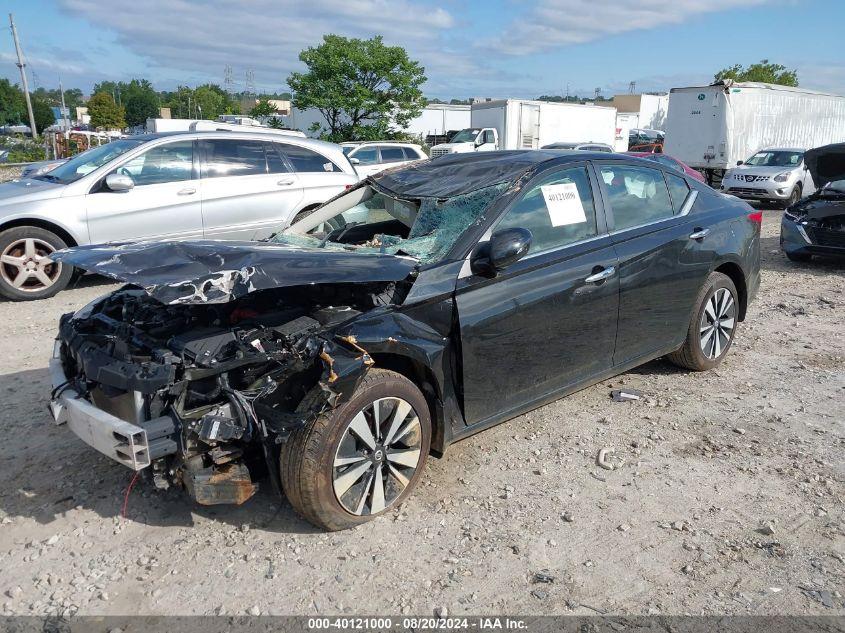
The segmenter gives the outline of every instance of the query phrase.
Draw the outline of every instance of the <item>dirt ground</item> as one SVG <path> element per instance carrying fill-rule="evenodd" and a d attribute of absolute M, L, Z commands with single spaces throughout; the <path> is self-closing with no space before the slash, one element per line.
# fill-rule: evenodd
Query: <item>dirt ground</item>
<path fill-rule="evenodd" d="M 59 316 L 116 287 L 101 278 L 89 278 L 53 299 L 30 303 L 0 303 L 0 395 L 0 570 L 0 614 L 399 614 L 478 614 L 496 612 L 531 614 L 845 614 L 845 539 L 843 535 L 845 379 L 845 264 L 830 262 L 793 265 L 777 249 L 778 211 L 764 212 L 763 284 L 725 364 L 711 373 L 686 373 L 660 359 L 452 446 L 443 460 L 432 459 L 420 487 L 399 510 L 355 530 L 328 534 L 317 531 L 266 490 L 240 508 L 191 506 L 178 492 L 157 493 L 144 484 L 133 488 L 124 519 L 119 516 L 132 472 L 93 451 L 65 429 L 53 426 L 46 407 L 50 390 L 46 368 Z M 608 394 L 621 384 L 645 391 L 645 401 L 615 404 Z M 594 463 L 598 450 L 612 447 L 617 468 L 603 471 Z"/>

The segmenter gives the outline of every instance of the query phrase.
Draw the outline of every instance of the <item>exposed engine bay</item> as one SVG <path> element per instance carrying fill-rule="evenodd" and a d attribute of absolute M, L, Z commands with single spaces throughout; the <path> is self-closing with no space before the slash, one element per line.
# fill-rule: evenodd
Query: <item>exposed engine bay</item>
<path fill-rule="evenodd" d="M 407 290 L 401 282 L 374 283 L 309 285 L 255 293 L 225 304 L 167 306 L 149 296 L 144 290 L 127 287 L 98 300 L 74 314 L 66 314 L 61 319 L 59 358 L 68 382 L 54 390 L 71 389 L 103 411 L 145 430 L 150 474 L 157 488 L 181 486 L 201 504 L 243 503 L 258 490 L 255 481 L 267 473 L 278 488 L 278 447 L 292 430 L 332 406 L 337 399 L 352 392 L 372 361 L 352 336 L 336 336 L 332 329 L 367 310 L 398 301 Z M 309 398 L 308 410 L 297 409 L 306 394 L 318 389 L 320 396 Z"/>

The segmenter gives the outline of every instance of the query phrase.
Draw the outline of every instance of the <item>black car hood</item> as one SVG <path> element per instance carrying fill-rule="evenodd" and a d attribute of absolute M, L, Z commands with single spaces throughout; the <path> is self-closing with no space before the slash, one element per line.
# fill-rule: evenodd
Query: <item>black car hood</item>
<path fill-rule="evenodd" d="M 52 260 L 72 265 L 93 273 L 101 274 L 144 288 L 149 295 L 166 304 L 225 303 L 257 290 L 324 283 L 354 283 L 400 281 L 417 269 L 418 261 L 411 257 L 302 248 L 268 242 L 252 242 L 197 240 L 193 241 L 169 241 L 83 246 L 58 251 L 51 256 Z"/>
<path fill-rule="evenodd" d="M 838 143 L 811 149 L 805 152 L 804 157 L 805 164 L 809 171 L 816 187 L 820 189 L 826 184 L 833 181 L 845 179 L 845 143 Z"/>

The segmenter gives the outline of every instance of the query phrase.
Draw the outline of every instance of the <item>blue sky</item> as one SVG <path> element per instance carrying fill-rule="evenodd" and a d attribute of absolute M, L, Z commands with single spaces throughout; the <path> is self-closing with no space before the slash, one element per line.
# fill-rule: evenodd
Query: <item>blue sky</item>
<path fill-rule="evenodd" d="M 845 2 L 829 0 L 308 0 L 191 1 L 184 0 L 14 0 L 4 3 L 14 14 L 30 72 L 30 83 L 53 88 L 61 77 L 66 87 L 81 87 L 86 94 L 97 80 L 148 77 L 160 90 L 210 81 L 223 85 L 225 65 L 232 67 L 235 90 L 243 89 L 247 71 L 253 71 L 258 91 L 285 90 L 285 79 L 292 70 L 302 69 L 297 57 L 299 50 L 318 43 L 325 32 L 365 38 L 380 33 L 389 44 L 402 45 L 427 68 L 426 95 L 439 98 L 480 96 L 532 98 L 544 94 L 592 94 L 597 86 L 606 95 L 627 91 L 629 81 L 635 81 L 640 92 L 708 82 L 718 69 L 736 63 L 748 64 L 766 58 L 797 69 L 801 86 L 845 94 L 845 58 L 841 32 L 845 19 Z M 19 81 L 9 29 L 0 42 L 0 76 Z"/>

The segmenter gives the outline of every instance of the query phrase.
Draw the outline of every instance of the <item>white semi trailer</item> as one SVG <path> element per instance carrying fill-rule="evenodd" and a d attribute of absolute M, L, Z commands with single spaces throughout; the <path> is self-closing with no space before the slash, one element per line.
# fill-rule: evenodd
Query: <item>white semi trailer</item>
<path fill-rule="evenodd" d="M 671 89 L 666 127 L 664 152 L 705 173 L 711 184 L 719 180 L 726 170 L 749 158 L 757 151 L 768 148 L 809 148 L 845 141 L 845 97 L 799 88 L 762 83 L 725 81 L 707 86 L 677 88 Z"/>
<path fill-rule="evenodd" d="M 616 109 L 611 107 L 539 101 L 509 99 L 476 103 L 471 106 L 471 127 L 464 130 L 453 138 L 452 142 L 434 146 L 431 151 L 432 158 L 444 154 L 503 149 L 539 149 L 546 145 L 557 142 L 601 143 L 614 146 L 616 138 Z"/>

